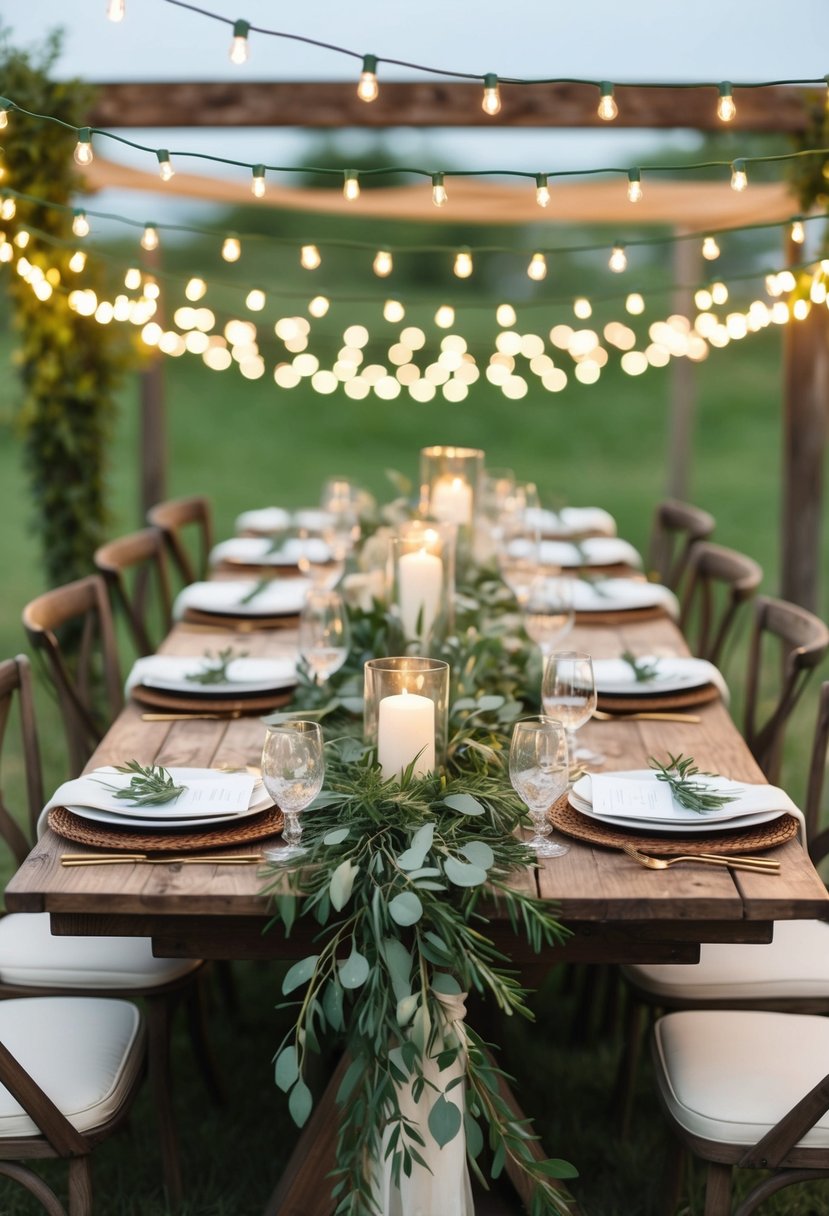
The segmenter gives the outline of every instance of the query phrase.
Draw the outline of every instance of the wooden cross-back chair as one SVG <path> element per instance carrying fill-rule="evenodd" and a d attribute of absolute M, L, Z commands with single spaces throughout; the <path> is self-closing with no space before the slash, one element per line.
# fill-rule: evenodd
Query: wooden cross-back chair
<path fill-rule="evenodd" d="M 829 630 L 822 620 L 806 610 L 787 601 L 758 596 L 754 608 L 754 621 L 749 651 L 744 718 L 744 736 L 752 753 L 770 782 L 776 782 L 779 776 L 785 727 L 812 673 L 824 657 L 829 647 Z M 779 679 L 775 704 L 769 713 L 763 709 L 763 675 L 769 670 L 764 658 L 773 639 L 779 642 L 782 654 L 774 656 L 775 660 L 782 659 L 782 672 Z"/>
<path fill-rule="evenodd" d="M 67 741 L 72 776 L 79 774 L 107 728 L 123 705 L 122 686 L 111 610 L 104 581 L 99 575 L 91 575 L 44 593 L 26 606 L 23 612 L 23 623 L 31 645 L 43 658 L 57 696 Z"/>
<path fill-rule="evenodd" d="M 680 627 L 687 636 L 695 655 L 718 665 L 723 656 L 725 644 L 731 634 L 741 605 L 754 596 L 762 581 L 763 573 L 758 563 L 744 554 L 706 541 L 697 541 L 689 553 L 681 600 Z"/>
<path fill-rule="evenodd" d="M 150 938 L 52 936 L 48 913 L 16 913 L 0 916 L 0 1029 L 4 1002 L 13 997 L 53 995 L 144 998 L 146 1005 L 149 1046 L 149 1071 L 160 1138 L 165 1180 L 173 1202 L 181 1196 L 181 1181 L 173 1107 L 169 1053 L 172 1017 L 178 1005 L 183 1002 L 188 1016 L 192 1043 L 213 1098 L 221 1100 L 221 1087 L 214 1070 L 205 1032 L 200 986 L 204 964 L 202 960 L 154 958 Z M 38 742 L 32 698 L 29 661 L 25 656 L 0 662 L 0 743 L 2 747 L 14 697 L 18 696 L 29 802 L 27 819 L 3 809 L 0 815 L 0 838 L 21 862 L 34 844 L 37 819 L 43 804 Z M 2 1154 L 2 1104 L 0 1100 L 0 1158 Z"/>
<path fill-rule="evenodd" d="M 212 514 L 209 500 L 202 496 L 192 496 L 173 500 L 169 500 L 156 504 L 147 512 L 147 522 L 162 531 L 176 569 L 184 583 L 189 584 L 206 576 L 209 553 L 213 543 Z M 195 544 L 188 544 L 181 532 L 195 536 Z M 195 547 L 196 556 L 192 555 Z"/>
<path fill-rule="evenodd" d="M 133 642 L 140 656 L 153 653 L 172 625 L 172 600 L 164 537 L 160 529 L 150 527 L 111 541 L 98 548 L 94 555 L 94 564 L 106 581 L 113 601 L 122 611 L 128 624 Z"/>
<path fill-rule="evenodd" d="M 649 569 L 657 573 L 661 582 L 673 590 L 677 589 L 682 580 L 692 548 L 699 541 L 707 539 L 714 532 L 715 520 L 711 514 L 693 505 L 673 500 L 665 500 L 656 506 L 653 517 L 648 554 Z"/>
<path fill-rule="evenodd" d="M 5 1176 L 27 1190 L 50 1216 L 65 1216 L 65 1210 L 52 1189 L 33 1170 L 20 1163 L 31 1159 L 62 1158 L 69 1162 L 69 1216 L 92 1216 L 91 1154 L 96 1145 L 111 1135 L 126 1120 L 144 1071 L 146 1032 L 137 1008 L 127 1001 L 82 997 L 41 997 L 0 1002 L 0 1177 Z"/>

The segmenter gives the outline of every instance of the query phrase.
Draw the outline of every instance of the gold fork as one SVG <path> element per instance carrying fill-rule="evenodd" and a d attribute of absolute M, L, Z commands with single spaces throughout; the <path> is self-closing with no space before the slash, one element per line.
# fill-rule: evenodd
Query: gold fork
<path fill-rule="evenodd" d="M 89 854 L 75 853 L 61 855 L 61 865 L 70 868 L 89 865 L 103 865 L 129 863 L 164 864 L 205 864 L 244 865 L 263 861 L 261 853 L 252 854 L 181 856 L 171 855 L 153 856 L 137 853 L 105 854 Z"/>
<path fill-rule="evenodd" d="M 737 869 L 758 873 L 779 874 L 780 867 L 778 862 L 768 859 L 707 854 L 681 855 L 668 858 L 655 858 L 640 852 L 631 844 L 626 842 L 621 845 L 621 849 L 634 860 L 644 867 L 653 870 L 665 870 L 676 864 L 687 862 L 711 865 L 722 868 Z"/>
<path fill-rule="evenodd" d="M 595 709 L 592 714 L 593 718 L 600 721 L 640 720 L 663 721 L 670 721 L 686 723 L 698 723 L 702 720 L 698 715 L 676 712 L 647 711 L 637 712 L 619 712 L 611 713 Z"/>

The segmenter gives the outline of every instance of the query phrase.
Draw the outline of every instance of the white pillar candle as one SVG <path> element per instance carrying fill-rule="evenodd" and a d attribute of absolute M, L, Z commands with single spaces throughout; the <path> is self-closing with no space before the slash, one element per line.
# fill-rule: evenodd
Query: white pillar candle
<path fill-rule="evenodd" d="M 401 774 L 415 759 L 414 776 L 421 776 L 435 770 L 435 704 L 430 698 L 404 691 L 400 694 L 384 698 L 380 701 L 378 709 L 377 754 L 384 780 L 395 778 L 400 779 Z"/>
<path fill-rule="evenodd" d="M 443 563 L 441 557 L 423 550 L 402 554 L 398 563 L 398 599 L 404 635 L 407 640 L 417 639 L 425 645 L 439 610 L 443 585 Z"/>
<path fill-rule="evenodd" d="M 434 518 L 442 522 L 468 526 L 472 520 L 472 508 L 473 500 L 472 487 L 461 477 L 444 476 L 436 481 L 432 490 L 430 510 Z"/>

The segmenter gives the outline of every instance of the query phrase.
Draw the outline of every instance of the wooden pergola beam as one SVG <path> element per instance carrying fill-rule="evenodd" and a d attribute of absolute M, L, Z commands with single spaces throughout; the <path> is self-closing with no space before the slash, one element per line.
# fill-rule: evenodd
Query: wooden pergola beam
<path fill-rule="evenodd" d="M 712 88 L 637 87 L 620 85 L 615 89 L 620 115 L 610 124 L 597 117 L 598 90 L 591 86 L 568 84 L 501 86 L 502 108 L 495 118 L 481 110 L 481 86 L 473 83 L 422 81 L 381 83 L 379 100 L 368 105 L 357 98 L 354 81 L 261 82 L 229 80 L 201 82 L 101 82 L 88 119 L 90 125 L 104 128 L 143 127 L 225 127 L 386 128 L 390 127 L 691 128 L 706 131 L 724 129 L 716 114 L 716 91 Z M 826 89 L 784 86 L 734 90 L 737 114 L 728 129 L 796 134 L 805 131 L 816 109 L 825 105 Z"/>

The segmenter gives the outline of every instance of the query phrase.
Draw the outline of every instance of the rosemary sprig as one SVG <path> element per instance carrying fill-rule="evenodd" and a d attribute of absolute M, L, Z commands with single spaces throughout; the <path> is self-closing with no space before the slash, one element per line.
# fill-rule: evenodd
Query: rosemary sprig
<path fill-rule="evenodd" d="M 244 595 L 238 602 L 241 605 L 247 604 L 253 601 L 259 595 L 270 585 L 271 578 L 263 578 L 258 581 L 251 590 Z"/>
<path fill-rule="evenodd" d="M 234 659 L 246 657 L 247 651 L 236 653 L 231 645 L 218 652 L 215 658 L 210 650 L 206 650 L 204 656 L 205 661 L 200 671 L 186 675 L 186 681 L 205 685 L 214 685 L 228 682 L 228 666 Z"/>
<path fill-rule="evenodd" d="M 632 668 L 636 683 L 645 683 L 649 682 L 655 678 L 658 672 L 658 660 L 652 660 L 650 661 L 638 659 L 630 650 L 624 650 L 620 657 L 625 662 Z"/>
<path fill-rule="evenodd" d="M 714 777 L 718 774 L 700 772 L 693 759 L 682 755 L 674 756 L 669 753 L 669 762 L 665 765 L 650 756 L 649 763 L 656 772 L 657 779 L 668 783 L 678 804 L 685 809 L 702 813 L 718 809 L 735 800 L 735 796 L 712 791 L 709 786 L 696 778 Z"/>
<path fill-rule="evenodd" d="M 160 805 L 173 801 L 187 788 L 183 785 L 176 785 L 167 770 L 160 766 L 150 765 L 145 767 L 135 760 L 130 760 L 125 765 L 115 766 L 119 773 L 132 773 L 133 777 L 127 786 L 121 787 L 101 782 L 102 786 L 113 794 L 116 799 L 128 801 L 133 805 Z"/>

